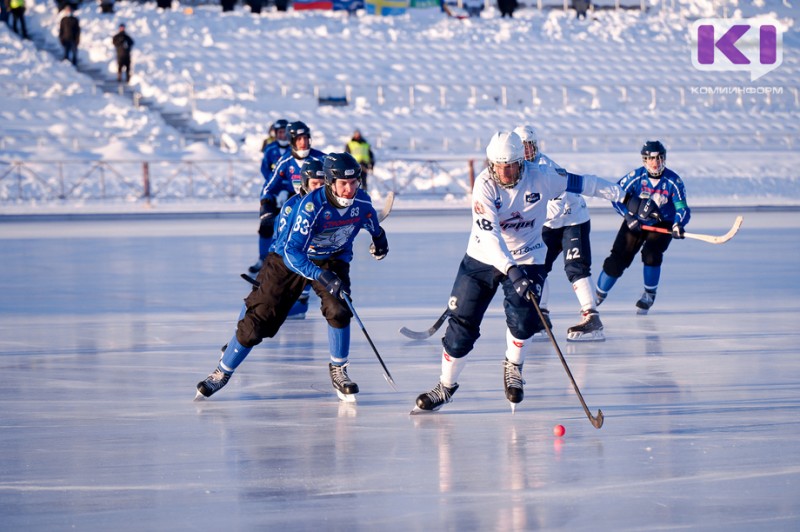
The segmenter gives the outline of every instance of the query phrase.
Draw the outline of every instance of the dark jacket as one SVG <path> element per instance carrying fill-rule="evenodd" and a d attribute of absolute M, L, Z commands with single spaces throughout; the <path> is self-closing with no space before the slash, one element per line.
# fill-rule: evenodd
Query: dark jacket
<path fill-rule="evenodd" d="M 124 30 L 120 30 L 113 38 L 113 44 L 116 50 L 118 61 L 126 61 L 130 59 L 130 50 L 134 44 L 133 40 Z"/>
<path fill-rule="evenodd" d="M 79 20 L 75 17 L 70 15 L 61 19 L 59 31 L 59 40 L 63 43 L 72 42 L 77 45 L 80 40 L 80 29 Z"/>

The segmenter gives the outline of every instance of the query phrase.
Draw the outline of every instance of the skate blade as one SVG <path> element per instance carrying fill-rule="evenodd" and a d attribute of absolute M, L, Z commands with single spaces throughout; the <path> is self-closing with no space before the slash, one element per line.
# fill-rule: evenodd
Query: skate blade
<path fill-rule="evenodd" d="M 337 390 L 336 391 L 337 395 L 340 401 L 347 403 L 356 403 L 356 395 L 354 394 L 345 394 Z"/>
<path fill-rule="evenodd" d="M 512 415 L 515 414 L 517 405 L 517 403 L 515 403 L 509 402 L 510 406 Z"/>
<path fill-rule="evenodd" d="M 637 315 L 647 315 L 649 310 L 650 309 L 646 309 L 638 308 L 637 306 Z"/>
<path fill-rule="evenodd" d="M 569 333 L 567 336 L 567 342 L 600 342 L 605 341 L 605 337 L 602 331 L 596 331 L 591 333 Z"/>
<path fill-rule="evenodd" d="M 413 409 L 410 411 L 410 415 L 425 415 L 432 414 L 438 411 L 438 409 L 432 410 L 428 410 L 422 409 L 415 405 Z"/>
<path fill-rule="evenodd" d="M 201 402 L 207 399 L 202 393 L 198 390 L 193 400 L 195 402 Z"/>

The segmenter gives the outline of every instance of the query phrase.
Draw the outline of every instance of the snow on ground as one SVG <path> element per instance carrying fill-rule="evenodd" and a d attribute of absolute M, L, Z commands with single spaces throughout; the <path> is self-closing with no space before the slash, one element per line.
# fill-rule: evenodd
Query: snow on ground
<path fill-rule="evenodd" d="M 637 10 L 597 10 L 589 22 L 576 21 L 572 12 L 524 8 L 513 20 L 501 19 L 492 7 L 478 20 L 447 19 L 437 9 L 416 9 L 401 17 L 348 16 L 338 12 L 275 12 L 252 15 L 247 8 L 223 15 L 217 6 L 180 6 L 165 12 L 151 3 L 119 2 L 114 15 L 105 15 L 92 3 L 78 10 L 83 30 L 79 61 L 98 67 L 110 79 L 116 75 L 111 37 L 121 21 L 135 40 L 132 87 L 163 111 L 185 115 L 197 129 L 207 130 L 220 144 L 198 146 L 209 159 L 233 157 L 253 165 L 236 176 L 250 183 L 239 190 L 254 190 L 260 181 L 257 169 L 258 149 L 270 123 L 280 117 L 303 120 L 313 128 L 315 146 L 326 151 L 340 151 L 354 128 L 360 128 L 376 148 L 375 193 L 379 199 L 391 187 L 413 202 L 428 197 L 464 204 L 468 188 L 467 159 L 479 159 L 491 132 L 524 123 L 537 126 L 543 149 L 568 169 L 616 179 L 639 164 L 638 151 L 645 138 L 661 138 L 669 149 L 669 165 L 687 180 L 695 204 L 800 205 L 800 185 L 797 178 L 800 113 L 798 39 L 792 2 L 704 1 L 654 2 L 645 14 Z M 90 79 L 4 29 L 0 30 L 0 83 L 8 96 L 0 104 L 3 133 L 0 161 L 197 159 L 197 146 L 189 144 L 155 112 L 133 106 L 129 99 L 101 93 Z M 702 72 L 691 66 L 688 27 L 690 21 L 724 13 L 734 16 L 771 16 L 784 28 L 784 64 L 754 83 L 741 72 Z M 59 18 L 50 1 L 38 0 L 28 11 L 29 27 L 55 43 Z M 417 178 L 429 169 L 408 158 L 445 162 L 433 179 Z M 6 178 L 3 196 L 14 212 L 30 203 L 14 201 L 12 181 Z M 713 94 L 714 88 L 758 88 L 757 94 Z M 348 97 L 348 106 L 320 106 L 318 98 Z M 59 171 L 52 165 L 39 171 L 53 175 Z"/>

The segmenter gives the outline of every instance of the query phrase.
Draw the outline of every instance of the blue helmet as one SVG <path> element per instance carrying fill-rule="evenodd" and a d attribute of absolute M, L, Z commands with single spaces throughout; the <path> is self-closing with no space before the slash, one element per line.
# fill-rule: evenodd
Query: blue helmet
<path fill-rule="evenodd" d="M 309 179 L 325 179 L 325 175 L 322 161 L 313 158 L 309 158 L 304 162 L 299 175 L 299 182 L 296 182 L 297 178 L 297 174 L 293 174 L 293 184 L 296 192 L 303 195 L 307 194 L 309 191 Z"/>
<path fill-rule="evenodd" d="M 331 153 L 324 158 L 323 168 L 325 176 L 326 185 L 332 185 L 338 179 L 360 179 L 362 171 L 360 165 L 350 153 Z"/>

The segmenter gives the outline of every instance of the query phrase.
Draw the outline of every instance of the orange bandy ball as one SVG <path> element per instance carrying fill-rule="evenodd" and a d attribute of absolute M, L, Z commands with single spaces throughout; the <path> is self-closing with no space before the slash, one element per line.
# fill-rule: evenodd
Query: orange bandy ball
<path fill-rule="evenodd" d="M 553 434 L 558 437 L 564 436 L 565 432 L 565 428 L 563 425 L 557 424 L 553 429 Z"/>

